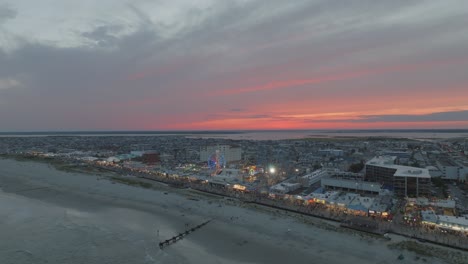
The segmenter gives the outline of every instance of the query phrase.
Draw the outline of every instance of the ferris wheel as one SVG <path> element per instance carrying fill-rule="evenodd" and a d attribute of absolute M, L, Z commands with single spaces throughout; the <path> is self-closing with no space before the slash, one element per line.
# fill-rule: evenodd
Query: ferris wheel
<path fill-rule="evenodd" d="M 219 150 L 217 150 L 209 157 L 208 162 L 208 166 L 211 172 L 211 176 L 214 176 L 220 174 L 225 166 L 226 165 L 224 155 L 221 154 Z"/>

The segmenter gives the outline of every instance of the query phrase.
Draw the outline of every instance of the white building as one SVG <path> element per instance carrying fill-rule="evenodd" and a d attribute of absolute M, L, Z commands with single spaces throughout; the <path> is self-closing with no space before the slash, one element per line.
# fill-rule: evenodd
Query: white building
<path fill-rule="evenodd" d="M 438 217 L 433 210 L 423 210 L 422 212 L 421 210 L 422 223 L 427 224 L 433 224 L 433 225 L 437 224 L 438 218 Z"/>
<path fill-rule="evenodd" d="M 437 166 L 440 170 L 442 175 L 441 174 L 442 179 L 451 180 L 458 180 L 462 181 L 465 180 L 466 173 L 465 170 L 464 166 L 461 165 L 449 159 L 442 159 L 437 161 Z"/>
<path fill-rule="evenodd" d="M 284 182 L 279 184 L 278 184 L 271 187 L 269 191 L 271 194 L 282 195 L 286 194 L 286 193 L 294 191 L 300 188 L 301 185 L 298 183 L 294 183 Z"/>
<path fill-rule="evenodd" d="M 239 146 L 223 145 L 210 145 L 212 146 L 207 146 L 201 147 L 200 152 L 200 161 L 205 162 L 214 154 L 215 154 L 217 150 L 219 151 L 220 155 L 222 155 L 226 164 L 230 162 L 240 161 L 241 159 L 242 150 Z"/>
<path fill-rule="evenodd" d="M 317 152 L 321 155 L 332 156 L 343 156 L 344 152 L 343 150 L 337 149 L 322 149 L 324 150 L 320 150 Z"/>
<path fill-rule="evenodd" d="M 443 228 L 447 228 L 459 231 L 468 231 L 468 218 L 463 217 L 451 216 L 442 215 L 438 215 L 438 221 L 437 225 Z"/>
<path fill-rule="evenodd" d="M 450 229 L 458 231 L 468 231 L 468 217 L 463 217 L 440 215 L 435 214 L 435 212 L 431 210 L 426 210 L 428 211 L 421 211 L 422 218 L 422 222 L 425 224 L 433 225 L 437 226 L 441 228 Z"/>
<path fill-rule="evenodd" d="M 437 167 L 433 166 L 427 166 L 426 169 L 428 169 L 429 173 L 431 177 L 441 177 L 442 175 L 442 173 Z"/>
<path fill-rule="evenodd" d="M 319 169 L 300 177 L 299 180 L 298 180 L 303 187 L 308 187 L 313 184 L 320 181 L 323 178 L 328 176 L 329 175 L 329 171 L 325 169 Z"/>

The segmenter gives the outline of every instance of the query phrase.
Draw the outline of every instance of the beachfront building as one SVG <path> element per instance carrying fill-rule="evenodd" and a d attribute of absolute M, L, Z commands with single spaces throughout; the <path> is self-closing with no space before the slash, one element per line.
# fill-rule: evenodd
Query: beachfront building
<path fill-rule="evenodd" d="M 416 197 L 428 195 L 430 190 L 430 181 L 431 177 L 428 169 L 397 165 L 397 156 L 378 156 L 367 162 L 365 166 L 366 176 L 366 180 L 379 183 L 383 185 L 383 188 L 393 190 L 396 195 L 405 196 L 416 196 Z"/>
<path fill-rule="evenodd" d="M 339 196 L 340 192 L 336 191 L 329 191 L 322 193 L 320 192 L 316 192 L 312 193 L 305 197 L 308 200 L 313 202 L 318 203 L 324 204 L 329 203 L 333 201 Z"/>
<path fill-rule="evenodd" d="M 454 215 L 456 212 L 456 203 L 454 200 L 450 199 L 429 199 L 424 197 L 420 197 L 418 198 L 409 198 L 407 199 L 408 205 L 412 206 L 416 205 L 420 207 L 427 208 L 429 207 L 436 211 L 440 214 L 449 215 Z"/>
<path fill-rule="evenodd" d="M 466 217 L 449 216 L 443 215 L 438 215 L 438 226 L 442 228 L 446 228 L 459 231 L 467 231 L 468 233 L 468 218 Z"/>
<path fill-rule="evenodd" d="M 422 211 L 421 212 L 421 220 L 422 224 L 431 225 L 436 225 L 438 221 L 438 217 L 433 210 L 424 210 Z"/>
<path fill-rule="evenodd" d="M 375 182 L 364 181 L 364 175 L 357 173 L 345 172 L 342 171 L 333 173 L 328 177 L 321 178 L 321 187 L 325 189 L 332 190 L 352 191 L 358 193 L 374 194 L 376 195 L 382 193 L 382 184 Z"/>
<path fill-rule="evenodd" d="M 283 182 L 270 187 L 269 192 L 270 194 L 275 195 L 284 195 L 288 193 L 296 190 L 300 188 L 301 187 L 300 183 Z"/>
<path fill-rule="evenodd" d="M 395 165 L 397 164 L 397 156 L 379 156 L 372 159 L 365 164 L 365 176 L 366 180 L 373 182 L 378 182 L 382 184 L 387 188 L 393 189 L 393 176 L 396 171 Z"/>
<path fill-rule="evenodd" d="M 430 191 L 430 175 L 428 169 L 423 169 L 404 166 L 396 166 L 398 167 L 394 175 L 394 191 L 396 195 L 402 195 L 407 197 L 410 195 L 418 197 L 421 195 L 428 195 Z"/>
<path fill-rule="evenodd" d="M 234 145 L 210 145 L 208 146 L 202 146 L 200 149 L 200 160 L 201 162 L 205 162 L 214 154 L 215 154 L 217 150 L 223 156 L 226 163 L 239 161 L 241 160 L 242 150 L 240 146 Z"/>
<path fill-rule="evenodd" d="M 316 203 L 321 203 L 345 210 L 351 213 L 365 216 L 372 215 L 382 217 L 388 217 L 390 209 L 392 205 L 392 201 L 391 196 L 386 195 L 376 196 L 375 197 L 365 196 L 356 193 L 346 192 L 328 191 L 324 193 L 312 193 L 305 198 Z"/>
<path fill-rule="evenodd" d="M 427 225 L 436 226 L 440 228 L 449 229 L 459 231 L 464 231 L 468 232 L 468 217 L 463 217 L 443 215 L 437 215 L 434 211 L 430 210 L 424 210 L 426 211 L 421 211 L 421 215 L 422 223 Z"/>

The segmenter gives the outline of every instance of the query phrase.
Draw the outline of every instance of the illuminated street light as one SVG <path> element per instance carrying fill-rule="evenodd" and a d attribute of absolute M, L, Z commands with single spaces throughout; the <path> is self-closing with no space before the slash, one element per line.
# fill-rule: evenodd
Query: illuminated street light
<path fill-rule="evenodd" d="M 269 172 L 272 174 L 276 172 L 276 169 L 274 167 L 270 167 Z"/>

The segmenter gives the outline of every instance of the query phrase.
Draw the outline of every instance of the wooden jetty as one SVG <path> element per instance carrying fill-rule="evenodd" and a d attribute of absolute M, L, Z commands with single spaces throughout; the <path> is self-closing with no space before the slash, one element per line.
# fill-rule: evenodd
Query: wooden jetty
<path fill-rule="evenodd" d="M 211 222 L 211 218 L 210 220 L 206 221 L 201 224 L 186 230 L 185 232 L 181 233 L 178 234 L 169 239 L 162 241 L 159 244 L 160 249 L 162 249 L 165 247 L 175 243 L 180 240 L 182 239 L 189 234 Z"/>

